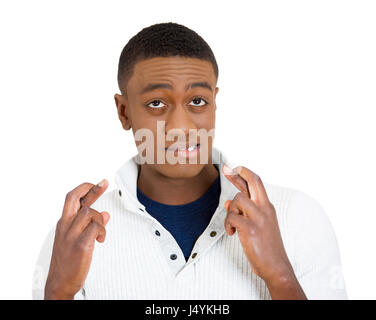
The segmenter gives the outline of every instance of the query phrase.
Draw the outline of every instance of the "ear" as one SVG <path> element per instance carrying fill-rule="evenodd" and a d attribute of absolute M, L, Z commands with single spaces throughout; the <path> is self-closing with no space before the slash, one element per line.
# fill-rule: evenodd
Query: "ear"
<path fill-rule="evenodd" d="M 114 97 L 118 115 L 120 122 L 122 123 L 122 127 L 126 130 L 130 130 L 131 127 L 131 123 L 129 115 L 130 114 L 129 110 L 129 106 L 127 98 L 124 95 L 116 94 L 115 93 Z"/>

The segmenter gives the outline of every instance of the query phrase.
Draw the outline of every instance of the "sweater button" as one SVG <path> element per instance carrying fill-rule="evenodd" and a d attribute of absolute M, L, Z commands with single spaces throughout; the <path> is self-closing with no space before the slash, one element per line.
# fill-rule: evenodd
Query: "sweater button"
<path fill-rule="evenodd" d="M 217 236 L 215 235 L 217 234 L 216 231 L 212 231 L 210 234 L 211 237 Z"/>
<path fill-rule="evenodd" d="M 171 254 L 170 257 L 171 260 L 176 260 L 177 259 L 177 255 L 175 254 Z"/>
<path fill-rule="evenodd" d="M 193 253 L 192 256 L 192 258 L 195 258 L 197 255 L 197 253 Z"/>
<path fill-rule="evenodd" d="M 119 192 L 119 196 L 122 196 L 122 193 L 120 189 Z"/>
<path fill-rule="evenodd" d="M 156 229 L 155 234 L 158 236 L 160 236 L 160 232 L 157 230 Z"/>

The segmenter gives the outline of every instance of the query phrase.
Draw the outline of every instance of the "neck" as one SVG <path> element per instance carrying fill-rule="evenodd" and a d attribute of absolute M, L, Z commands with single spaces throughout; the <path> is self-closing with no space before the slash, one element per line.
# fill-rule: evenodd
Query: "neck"
<path fill-rule="evenodd" d="M 163 175 L 154 170 L 149 166 L 141 165 L 140 172 L 138 177 L 137 186 L 146 196 L 155 201 L 169 205 L 177 205 L 186 204 L 195 201 L 205 194 L 205 193 L 214 182 L 218 176 L 218 172 L 214 165 L 209 163 L 210 164 L 205 165 L 199 174 L 190 178 L 171 178 Z"/>

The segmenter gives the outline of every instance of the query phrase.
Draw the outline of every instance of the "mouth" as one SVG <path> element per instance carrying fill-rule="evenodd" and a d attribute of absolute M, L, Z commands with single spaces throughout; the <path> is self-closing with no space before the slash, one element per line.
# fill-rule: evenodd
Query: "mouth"
<path fill-rule="evenodd" d="M 200 149 L 200 144 L 192 144 L 187 147 L 188 146 L 184 145 L 176 147 L 168 147 L 164 149 L 168 152 L 173 152 L 178 155 L 188 157 L 192 157 L 197 155 Z"/>

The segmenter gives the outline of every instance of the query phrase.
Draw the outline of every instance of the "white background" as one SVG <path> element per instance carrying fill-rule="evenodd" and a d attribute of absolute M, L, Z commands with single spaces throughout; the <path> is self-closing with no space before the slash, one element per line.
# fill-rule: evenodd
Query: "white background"
<path fill-rule="evenodd" d="M 65 194 L 77 185 L 86 181 L 95 183 L 106 177 L 113 189 L 113 174 L 136 150 L 131 132 L 123 130 L 117 116 L 113 96 L 118 91 L 116 79 L 118 58 L 123 47 L 131 37 L 143 28 L 155 23 L 172 21 L 183 24 L 199 33 L 210 45 L 216 56 L 219 67 L 217 106 L 217 125 L 215 143 L 240 165 L 248 166 L 267 182 L 302 190 L 320 202 L 330 218 L 339 242 L 348 294 L 351 299 L 375 299 L 376 241 L 375 183 L 376 179 L 375 125 L 376 91 L 376 1 L 210 1 L 2 1 L 0 5 L 0 91 L 1 168 L 0 299 L 30 299 L 32 274 L 43 241 L 60 216 Z"/>

